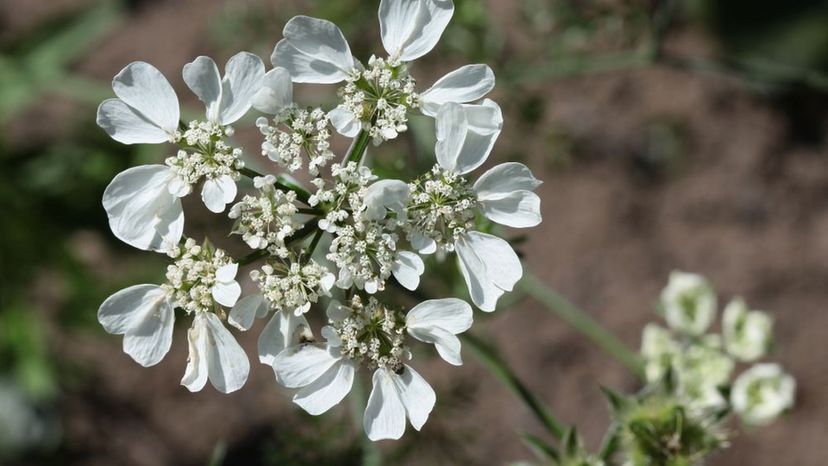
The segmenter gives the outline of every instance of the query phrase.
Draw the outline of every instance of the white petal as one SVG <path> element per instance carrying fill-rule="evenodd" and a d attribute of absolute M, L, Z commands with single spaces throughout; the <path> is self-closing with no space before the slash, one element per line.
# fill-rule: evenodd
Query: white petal
<path fill-rule="evenodd" d="M 185 373 L 181 381 L 182 385 L 192 392 L 200 391 L 205 386 L 209 376 L 208 362 L 207 362 L 209 347 L 211 343 L 209 337 L 206 320 L 202 317 L 203 313 L 200 313 L 194 318 L 192 326 L 188 331 L 188 342 L 189 354 Z"/>
<path fill-rule="evenodd" d="M 466 112 L 468 123 L 470 130 L 481 135 L 494 135 L 496 137 L 502 129 L 503 123 L 502 111 L 499 105 L 491 99 L 485 99 L 479 104 L 463 104 L 462 106 Z"/>
<path fill-rule="evenodd" d="M 365 410 L 363 422 L 365 432 L 370 440 L 375 441 L 383 439 L 399 439 L 405 431 L 406 409 L 400 397 L 397 387 L 392 379 L 393 373 L 386 369 L 377 369 L 374 373 L 372 379 L 373 387 Z"/>
<path fill-rule="evenodd" d="M 422 7 L 420 1 L 415 0 L 409 1 L 387 0 L 381 0 L 378 13 L 382 42 L 385 49 L 390 57 L 400 57 L 407 40 L 412 36 L 413 30 L 417 25 L 418 16 Z"/>
<path fill-rule="evenodd" d="M 272 65 L 287 68 L 294 82 L 327 84 L 341 82 L 355 66 L 348 44 L 339 28 L 329 21 L 305 16 L 295 16 L 285 26 L 283 32 L 284 39 L 277 44 L 271 57 Z"/>
<path fill-rule="evenodd" d="M 226 205 L 234 200 L 237 193 L 237 188 L 235 183 L 229 175 L 223 175 L 223 176 L 205 181 L 202 190 L 202 199 L 206 207 L 211 211 L 215 213 L 220 213 L 224 211 Z"/>
<path fill-rule="evenodd" d="M 423 328 L 438 327 L 455 334 L 461 333 L 467 330 L 471 327 L 473 320 L 473 313 L 471 307 L 464 300 L 454 298 L 439 299 L 427 300 L 417 305 L 409 311 L 406 317 L 406 327 L 410 329 L 413 328 Z"/>
<path fill-rule="evenodd" d="M 421 254 L 427 255 L 436 252 L 436 242 L 432 239 L 415 230 L 411 232 L 408 238 L 407 238 L 414 249 L 418 251 Z"/>
<path fill-rule="evenodd" d="M 421 258 L 416 254 L 409 251 L 398 251 L 392 264 L 392 273 L 396 280 L 405 288 L 410 290 L 414 290 L 419 286 L 420 277 L 424 271 L 424 264 Z"/>
<path fill-rule="evenodd" d="M 133 109 L 119 99 L 107 99 L 98 107 L 96 121 L 99 127 L 105 130 L 110 137 L 124 144 L 137 144 L 142 143 L 151 144 L 167 142 L 171 137 L 168 132 L 149 120 L 137 111 Z"/>
<path fill-rule="evenodd" d="M 236 303 L 241 294 L 241 288 L 239 283 L 235 281 L 231 281 L 229 282 L 218 282 L 212 287 L 211 292 L 213 299 L 220 304 L 227 307 L 233 307 Z"/>
<path fill-rule="evenodd" d="M 324 413 L 337 404 L 350 392 L 353 383 L 355 371 L 354 363 L 349 360 L 343 360 L 330 368 L 315 381 L 299 390 L 293 397 L 293 401 L 311 415 L 318 415 Z"/>
<path fill-rule="evenodd" d="M 210 338 L 209 352 L 207 358 L 209 380 L 216 389 L 223 393 L 229 393 L 240 389 L 246 381 L 249 373 L 249 361 L 247 356 L 236 340 L 215 314 L 211 313 L 200 313 L 205 317 Z"/>
<path fill-rule="evenodd" d="M 517 191 L 497 197 L 490 197 L 484 200 L 480 200 L 481 209 L 486 217 L 495 222 L 503 225 L 515 228 L 524 228 L 536 226 L 542 221 L 540 210 L 540 198 L 533 192 L 521 190 Z"/>
<path fill-rule="evenodd" d="M 447 74 L 438 80 L 431 88 L 420 94 L 421 109 L 425 115 L 435 117 L 441 105 L 449 102 L 460 103 L 471 102 L 481 98 L 493 89 L 495 82 L 494 73 L 488 65 L 480 64 L 473 64 L 464 66 Z"/>
<path fill-rule="evenodd" d="M 280 67 L 276 67 L 265 74 L 262 81 L 262 86 L 254 97 L 252 103 L 253 107 L 262 112 L 275 115 L 293 102 L 292 83 L 290 75 L 287 69 Z"/>
<path fill-rule="evenodd" d="M 302 344 L 288 347 L 278 354 L 272 363 L 278 382 L 288 388 L 300 388 L 310 384 L 321 376 L 342 358 L 334 356 L 327 348 L 317 344 Z"/>
<path fill-rule="evenodd" d="M 144 165 L 128 169 L 118 174 L 106 188 L 102 200 L 109 219 L 110 226 L 115 236 L 134 247 L 144 250 L 163 251 L 178 243 L 183 233 L 184 216 L 179 197 L 169 193 L 169 184 L 174 176 L 169 167 L 162 165 Z"/>
<path fill-rule="evenodd" d="M 243 116 L 251 107 L 254 97 L 262 87 L 262 81 L 265 74 L 265 67 L 260 57 L 248 52 L 240 52 L 230 58 L 225 67 L 225 75 L 222 81 L 222 87 L 221 102 L 219 112 L 220 124 L 225 125 L 232 124 Z"/>
<path fill-rule="evenodd" d="M 182 76 L 187 85 L 206 106 L 206 113 L 207 119 L 214 122 L 218 122 L 219 113 L 219 109 L 222 97 L 222 88 L 221 79 L 217 65 L 211 58 L 204 56 L 199 56 L 192 62 L 186 64 L 183 68 Z"/>
<path fill-rule="evenodd" d="M 407 365 L 404 365 L 404 369 L 400 375 L 392 374 L 391 377 L 399 393 L 400 398 L 404 406 L 410 422 L 415 429 L 419 431 L 425 423 L 436 402 L 436 396 L 434 391 L 431 387 L 414 369 Z"/>
<path fill-rule="evenodd" d="M 170 181 L 168 185 L 168 191 L 175 196 L 180 198 L 186 196 L 192 192 L 192 186 L 184 181 L 183 179 L 175 175 Z"/>
<path fill-rule="evenodd" d="M 170 349 L 174 323 L 174 310 L 163 289 L 156 285 L 136 285 L 120 291 L 107 298 L 98 310 L 98 319 L 107 332 L 117 334 L 124 334 L 123 350 L 142 366 L 148 367 L 157 364 Z"/>
<path fill-rule="evenodd" d="M 228 282 L 233 281 L 236 277 L 238 269 L 238 264 L 232 262 L 219 267 L 216 271 L 216 280 L 220 282 Z"/>
<path fill-rule="evenodd" d="M 398 55 L 402 61 L 412 61 L 426 54 L 436 45 L 453 14 L 454 6 L 452 0 L 415 0 L 411 2 L 419 4 L 419 10 L 413 18 L 407 8 L 393 7 L 388 0 L 381 3 L 380 10 L 381 29 L 383 30 L 383 43 L 386 49 L 392 57 Z M 386 42 L 386 31 L 390 41 Z M 383 19 L 387 24 L 383 28 Z M 401 24 L 407 21 L 409 25 Z"/>
<path fill-rule="evenodd" d="M 295 316 L 293 312 L 280 311 L 275 313 L 263 330 L 259 337 L 258 342 L 259 358 L 261 363 L 272 366 L 277 355 L 283 351 L 287 347 L 300 343 L 299 336 L 304 334 L 309 325 L 306 319 L 303 315 Z"/>
<path fill-rule="evenodd" d="M 467 136 L 468 126 L 466 115 L 461 105 L 450 103 L 442 106 L 436 118 L 436 136 L 437 140 L 435 148 L 436 157 L 439 164 L 442 168 L 452 171 L 457 171 L 458 161 L 465 140 Z"/>
<path fill-rule="evenodd" d="M 386 217 L 387 209 L 396 213 L 398 219 L 402 220 L 405 215 L 405 210 L 409 196 L 409 189 L 408 184 L 400 180 L 390 179 L 385 179 L 375 182 L 366 188 L 363 198 L 366 207 L 365 218 L 369 220 L 380 220 Z"/>
<path fill-rule="evenodd" d="M 473 301 L 482 311 L 491 312 L 495 310 L 497 300 L 506 291 L 511 291 L 514 285 L 522 275 L 522 267 L 519 259 L 507 242 L 494 236 L 478 232 L 469 232 L 459 240 L 455 244 L 461 270 Z"/>
<path fill-rule="evenodd" d="M 144 62 L 133 62 L 128 65 L 113 78 L 112 87 L 119 99 L 137 111 L 148 120 L 171 134 L 175 132 L 179 123 L 180 113 L 177 97 L 173 89 L 161 72 L 151 65 Z"/>
<path fill-rule="evenodd" d="M 268 306 L 262 294 L 253 294 L 240 299 L 232 308 L 228 316 L 228 323 L 240 330 L 245 331 L 251 329 L 256 317 L 267 311 Z"/>
<path fill-rule="evenodd" d="M 442 358 L 447 362 L 453 365 L 458 366 L 462 365 L 461 350 L 461 345 L 460 341 L 455 335 L 448 331 L 438 327 L 429 327 L 425 328 L 412 328 L 408 329 L 408 333 L 413 337 L 423 342 L 433 344 Z"/>
<path fill-rule="evenodd" d="M 520 163 L 514 162 L 508 162 L 497 165 L 488 170 L 474 183 L 473 188 L 477 195 L 478 199 L 483 200 L 493 197 L 496 198 L 519 190 L 532 191 L 543 183 L 536 179 L 532 174 L 528 167 Z"/>
<path fill-rule="evenodd" d="M 340 105 L 336 107 L 327 114 L 331 123 L 341 135 L 348 137 L 356 137 L 362 128 L 362 123 L 355 115 Z"/>

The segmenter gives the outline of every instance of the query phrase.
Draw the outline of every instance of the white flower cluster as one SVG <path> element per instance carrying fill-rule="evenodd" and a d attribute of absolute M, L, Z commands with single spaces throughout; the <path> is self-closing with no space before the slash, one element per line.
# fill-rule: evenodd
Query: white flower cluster
<path fill-rule="evenodd" d="M 702 412 L 724 412 L 731 409 L 746 422 L 752 424 L 764 424 L 772 421 L 785 410 L 793 406 L 795 382 L 776 364 L 760 363 L 745 371 L 732 382 L 732 377 L 739 363 L 752 363 L 766 356 L 772 339 L 772 320 L 765 312 L 749 310 L 741 298 L 734 298 L 725 308 L 722 323 L 722 334 L 707 333 L 716 316 L 716 295 L 708 281 L 699 275 L 674 271 L 661 295 L 660 306 L 670 329 L 649 323 L 643 330 L 641 352 L 645 365 L 645 373 L 648 383 L 660 383 L 667 377 L 677 396 L 693 409 Z"/>
<path fill-rule="evenodd" d="M 435 403 L 435 392 L 409 364 L 407 336 L 434 345 L 441 358 L 454 365 L 462 364 L 458 334 L 472 326 L 472 306 L 456 298 L 427 300 L 406 311 L 385 305 L 378 293 L 395 285 L 414 291 L 426 267 L 423 257 L 439 251 L 439 260 L 454 252 L 472 302 L 483 311 L 493 312 L 501 295 L 512 290 L 524 271 L 508 241 L 477 229 L 491 222 L 514 228 L 528 228 L 541 223 L 540 198 L 533 192 L 541 183 L 520 163 L 496 164 L 474 180 L 469 173 L 485 164 L 504 124 L 499 105 L 485 97 L 494 86 L 494 75 L 487 65 L 466 65 L 446 75 L 422 92 L 409 72 L 412 61 L 428 53 L 437 43 L 455 10 L 450 0 L 380 0 L 380 30 L 387 57 L 370 57 L 367 68 L 354 58 L 341 31 L 329 21 L 298 15 L 287 23 L 271 57 L 273 68 L 267 72 L 261 59 L 245 51 L 230 58 L 222 76 L 213 60 L 202 56 L 183 67 L 183 80 L 206 106 L 205 118 L 182 125 L 177 97 L 167 79 L 149 63 L 132 62 L 112 80 L 116 98 L 105 101 L 98 109 L 98 124 L 121 143 L 173 143 L 179 151 L 164 164 L 138 166 L 119 173 L 105 191 L 103 202 L 114 236 L 139 249 L 167 253 L 173 258 L 165 285 L 139 285 L 113 294 L 99 309 L 99 319 L 108 332 L 124 335 L 124 350 L 143 366 L 157 364 L 170 348 L 176 308 L 193 320 L 188 336 L 190 356 L 182 385 L 198 391 L 209 381 L 223 393 L 239 389 L 248 378 L 249 360 L 225 324 L 246 332 L 261 318 L 268 318 L 258 340 L 259 361 L 273 368 L 278 383 L 298 390 L 293 401 L 312 414 L 321 414 L 347 396 L 359 367 L 373 372 L 373 386 L 363 421 L 370 439 L 400 438 L 408 421 L 420 430 Z M 407 180 L 383 179 L 372 171 L 365 152 L 372 139 L 376 146 L 406 131 L 409 116 L 416 111 L 434 119 L 436 131 L 435 169 Z M 211 245 L 184 238 L 184 216 L 181 200 L 199 183 L 206 208 L 220 214 L 229 203 L 233 230 L 253 251 L 235 261 Z M 241 150 L 232 145 L 233 127 L 252 108 L 264 114 L 255 121 L 264 138 L 260 150 L 286 173 L 262 175 L 244 165 Z M 327 111 L 298 105 L 292 100 L 294 83 L 342 84 L 339 105 Z M 316 339 L 305 314 L 330 300 L 321 342 Z M 347 153 L 335 164 L 329 125 L 353 140 Z M 239 267 L 264 261 L 250 273 L 256 291 L 243 297 L 236 277 Z M 302 169 L 309 173 L 314 193 L 285 175 Z M 252 190 L 236 202 L 239 181 L 252 179 Z"/>
<path fill-rule="evenodd" d="M 289 253 L 285 245 L 285 240 L 294 234 L 300 226 L 295 216 L 298 211 L 296 204 L 296 193 L 275 188 L 276 179 L 272 174 L 262 177 L 255 177 L 253 181 L 254 186 L 259 192 L 258 196 L 245 195 L 242 200 L 231 207 L 229 217 L 237 220 L 232 233 L 241 235 L 246 244 L 253 249 L 263 249 L 268 248 L 273 255 L 283 258 L 287 257 Z"/>

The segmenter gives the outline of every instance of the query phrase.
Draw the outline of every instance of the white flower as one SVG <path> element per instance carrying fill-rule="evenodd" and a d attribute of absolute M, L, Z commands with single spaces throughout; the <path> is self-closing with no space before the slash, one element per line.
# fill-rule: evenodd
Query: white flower
<path fill-rule="evenodd" d="M 723 329 L 724 345 L 727 352 L 742 361 L 751 362 L 763 357 L 767 352 L 771 342 L 772 332 L 772 320 L 768 314 L 760 311 L 749 311 L 745 302 L 739 297 L 730 302 L 724 310 L 723 321 Z"/>
<path fill-rule="evenodd" d="M 651 383 L 657 381 L 663 377 L 667 370 L 671 367 L 674 360 L 681 351 L 679 343 L 674 340 L 670 331 L 654 324 L 647 324 L 644 328 L 642 333 L 641 354 L 644 359 L 645 365 L 645 376 L 647 381 Z"/>
<path fill-rule="evenodd" d="M 473 230 L 475 214 L 479 210 L 490 220 L 504 225 L 519 228 L 534 226 L 541 222 L 540 198 L 532 191 L 541 184 L 523 164 L 507 163 L 495 166 L 485 173 L 471 186 L 462 176 L 470 172 L 485 162 L 502 127 L 502 115 L 496 103 L 487 100 L 481 105 L 462 105 L 451 103 L 444 104 L 437 117 L 437 144 L 435 148 L 438 164 L 428 175 L 412 184 L 408 212 L 408 239 L 420 253 L 430 253 L 440 249 L 455 250 L 458 255 L 460 267 L 475 305 L 487 312 L 494 311 L 499 297 L 512 289 L 522 275 L 520 260 L 507 242 L 495 236 Z"/>
<path fill-rule="evenodd" d="M 727 405 L 727 401 L 721 393 L 720 388 L 728 384 L 735 365 L 732 359 L 725 355 L 717 348 L 700 345 L 691 345 L 676 356 L 673 367 L 677 378 L 679 395 L 685 398 L 691 407 L 703 410 L 718 410 L 723 408 Z"/>
<path fill-rule="evenodd" d="M 250 273 L 251 278 L 258 286 L 261 293 L 267 301 L 271 309 L 290 312 L 299 315 L 306 313 L 310 308 L 312 303 L 317 303 L 319 296 L 329 296 L 336 277 L 325 267 L 311 259 L 305 263 L 293 261 L 288 262 L 272 261 L 262 266 L 261 270 L 255 270 Z"/>
<path fill-rule="evenodd" d="M 661 310 L 669 326 L 675 330 L 691 335 L 696 336 L 703 334 L 712 323 L 716 312 L 716 295 L 708 281 L 700 275 L 676 271 L 672 271 L 668 283 L 661 293 L 660 302 Z"/>
<path fill-rule="evenodd" d="M 262 294 L 252 294 L 238 300 L 228 315 L 228 323 L 240 330 L 245 331 L 251 328 L 256 318 L 262 318 L 266 316 L 269 310 L 267 303 Z"/>
<path fill-rule="evenodd" d="M 767 363 L 753 366 L 738 377 L 733 385 L 731 393 L 731 402 L 734 410 L 747 424 L 762 425 L 768 424 L 774 420 L 784 411 L 792 407 L 794 402 L 795 380 L 789 375 L 783 372 L 779 365 Z"/>
<path fill-rule="evenodd" d="M 98 310 L 98 320 L 108 333 L 124 335 L 123 350 L 142 366 L 148 367 L 159 363 L 170 349 L 174 324 L 174 305 L 166 291 L 161 286 L 144 284 L 132 286 L 116 293 L 106 299 Z"/>
<path fill-rule="evenodd" d="M 462 365 L 462 359 L 460 353 L 460 342 L 456 335 L 469 329 L 472 324 L 472 309 L 466 302 L 455 298 L 445 298 L 425 301 L 412 308 L 406 316 L 406 329 L 411 336 L 421 341 L 434 344 L 438 352 L 443 359 L 453 365 Z"/>
<path fill-rule="evenodd" d="M 236 220 L 232 234 L 240 234 L 249 247 L 256 249 L 270 248 L 271 252 L 281 257 L 287 257 L 287 249 L 284 241 L 296 232 L 300 225 L 295 217 L 298 210 L 295 204 L 296 194 L 292 191 L 285 191 L 275 188 L 276 179 L 272 174 L 267 176 L 254 178 L 254 185 L 259 191 L 258 196 L 245 195 L 240 202 L 233 205 L 228 216 Z"/>
<path fill-rule="evenodd" d="M 235 305 L 241 293 L 241 287 L 235 279 L 239 264 L 232 262 L 232 258 L 227 257 L 223 250 L 198 245 L 192 238 L 188 238 L 183 247 L 176 247 L 170 254 L 175 258 L 175 262 L 168 266 L 166 275 L 167 281 L 163 286 L 171 295 L 176 305 L 188 313 L 211 312 L 215 307 L 215 303 L 227 307 L 231 307 Z"/>
<path fill-rule="evenodd" d="M 262 87 L 262 82 L 265 74 L 263 62 L 259 57 L 248 52 L 240 52 L 229 59 L 225 67 L 225 75 L 221 78 L 217 65 L 211 58 L 204 56 L 199 56 L 192 62 L 185 65 L 183 69 L 183 78 L 188 86 L 206 106 L 206 116 L 209 121 L 225 126 L 232 124 L 241 118 L 250 108 L 255 97 Z"/>
<path fill-rule="evenodd" d="M 208 312 L 198 312 L 194 318 L 192 327 L 188 330 L 189 355 L 186 370 L 181 382 L 190 392 L 200 391 L 205 385 L 208 379 L 217 390 L 223 393 L 229 393 L 240 389 L 246 381 L 249 373 L 249 360 L 241 347 L 232 335 L 223 325 L 216 314 Z"/>

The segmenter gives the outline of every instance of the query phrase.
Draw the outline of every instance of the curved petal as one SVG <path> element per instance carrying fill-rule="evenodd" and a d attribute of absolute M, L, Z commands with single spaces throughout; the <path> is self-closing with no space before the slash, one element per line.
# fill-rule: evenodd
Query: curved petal
<path fill-rule="evenodd" d="M 474 101 L 483 97 L 494 88 L 495 82 L 494 73 L 488 65 L 482 64 L 474 64 L 464 66 L 447 74 L 434 83 L 432 87 L 420 94 L 421 109 L 424 114 L 435 117 L 441 105 L 449 102 L 458 103 L 465 103 Z"/>
<path fill-rule="evenodd" d="M 534 193 L 529 191 L 522 190 L 496 197 L 490 197 L 484 200 L 480 200 L 481 209 L 486 217 L 495 222 L 503 225 L 515 228 L 524 228 L 536 226 L 542 221 L 540 210 L 540 198 Z"/>
<path fill-rule="evenodd" d="M 222 282 L 228 282 L 233 281 L 236 277 L 238 269 L 238 263 L 231 262 L 218 268 L 215 275 L 217 281 Z"/>
<path fill-rule="evenodd" d="M 515 162 L 508 162 L 497 165 L 488 170 L 474 183 L 473 188 L 476 193 L 479 200 L 494 198 L 520 190 L 530 191 L 534 190 L 544 182 L 536 179 L 528 168 L 523 164 Z"/>
<path fill-rule="evenodd" d="M 278 382 L 288 388 L 300 388 L 310 384 L 321 376 L 343 358 L 334 356 L 331 351 L 321 345 L 315 344 L 301 344 L 294 346 L 288 347 L 277 355 L 273 362 L 273 366 Z"/>
<path fill-rule="evenodd" d="M 219 109 L 222 98 L 222 84 L 220 74 L 217 66 L 213 59 L 205 56 L 199 56 L 192 62 L 186 64 L 183 68 L 182 76 L 187 85 L 206 106 L 206 115 L 208 120 L 217 122 L 219 118 Z"/>
<path fill-rule="evenodd" d="M 455 335 L 448 331 L 438 327 L 428 327 L 424 328 L 414 328 L 408 329 L 409 334 L 413 337 L 423 342 L 433 344 L 442 358 L 447 362 L 453 365 L 458 366 L 462 365 L 461 350 L 461 345 L 460 341 Z"/>
<path fill-rule="evenodd" d="M 409 251 L 398 251 L 392 264 L 392 273 L 396 280 L 405 288 L 411 290 L 415 290 L 419 285 L 420 277 L 423 273 L 425 268 L 422 259 L 416 254 Z"/>
<path fill-rule="evenodd" d="M 372 379 L 372 390 L 365 410 L 363 422 L 364 429 L 369 439 L 373 441 L 384 439 L 399 439 L 403 434 L 405 430 L 406 409 L 401 399 L 395 383 L 392 379 L 393 373 L 386 369 L 377 369 L 374 373 Z"/>
<path fill-rule="evenodd" d="M 297 392 L 293 397 L 293 401 L 311 415 L 320 415 L 339 403 L 350 391 L 353 384 L 355 372 L 355 364 L 349 360 L 343 360 L 329 369 L 317 379 Z"/>
<path fill-rule="evenodd" d="M 413 427 L 419 431 L 425 423 L 436 402 L 436 396 L 434 391 L 431 387 L 414 369 L 407 365 L 404 365 L 404 369 L 399 375 L 395 374 L 391 375 L 410 422 Z"/>
<path fill-rule="evenodd" d="M 240 389 L 245 383 L 248 377 L 250 367 L 247 355 L 236 340 L 215 314 L 211 313 L 203 313 L 212 344 L 207 346 L 209 351 L 207 358 L 209 380 L 216 389 L 223 393 L 229 393 Z"/>
<path fill-rule="evenodd" d="M 454 11 L 454 6 L 452 0 L 412 0 L 419 5 L 419 11 L 414 18 L 398 15 L 393 19 L 394 23 L 408 21 L 413 24 L 409 26 L 400 25 L 394 29 L 405 35 L 401 43 L 395 50 L 388 45 L 397 45 L 393 41 L 387 45 L 383 34 L 383 42 L 386 49 L 393 58 L 399 57 L 403 61 L 412 61 L 428 53 L 436 45 L 452 16 Z M 380 10 L 381 27 L 383 19 L 383 9 L 381 3 Z M 402 10 L 398 8 L 385 8 L 389 12 Z M 390 16 L 386 18 L 386 23 L 391 23 L 392 18 Z M 393 30 L 388 26 L 388 33 Z M 407 9 L 399 12 L 405 14 Z"/>
<path fill-rule="evenodd" d="M 131 62 L 113 78 L 112 84 L 113 90 L 118 98 L 141 114 L 145 118 L 170 134 L 174 134 L 178 127 L 180 116 L 178 100 L 173 88 L 159 70 L 146 62 Z"/>
<path fill-rule="evenodd" d="M 457 172 L 461 150 L 467 137 L 468 129 L 467 115 L 460 104 L 450 103 L 442 106 L 436 118 L 436 139 L 435 152 L 439 165 L 444 169 Z"/>
<path fill-rule="evenodd" d="M 167 296 L 164 291 L 159 285 L 143 284 L 129 287 L 121 290 L 108 297 L 100 306 L 97 315 L 99 321 L 107 333 L 120 335 L 125 333 L 131 328 L 136 317 L 144 313 L 161 305 L 161 301 Z"/>
<path fill-rule="evenodd" d="M 468 303 L 460 299 L 454 298 L 445 298 L 443 299 L 434 299 L 425 301 L 417 305 L 409 311 L 406 317 L 406 327 L 412 329 L 438 327 L 455 334 L 461 333 L 467 330 L 471 327 L 473 320 L 473 313 L 471 308 Z"/>
<path fill-rule="evenodd" d="M 482 311 L 491 312 L 495 310 L 497 301 L 504 292 L 512 290 L 514 285 L 522 277 L 522 267 L 519 259 L 508 243 L 502 239 L 488 234 L 477 232 L 469 232 L 460 239 L 455 245 L 462 273 L 469 289 L 472 300 Z"/>
<path fill-rule="evenodd" d="M 167 300 L 166 292 L 158 285 L 136 285 L 120 291 L 107 298 L 98 310 L 98 318 L 105 330 L 110 333 L 124 334 L 123 350 L 142 366 L 148 367 L 159 363 L 170 349 L 175 318 L 173 305 Z"/>
<path fill-rule="evenodd" d="M 264 113 L 275 115 L 293 102 L 292 82 L 289 70 L 281 67 L 277 67 L 264 74 L 262 81 L 262 86 L 257 92 L 252 100 L 252 104 L 254 108 Z"/>
<path fill-rule="evenodd" d="M 224 175 L 218 178 L 209 179 L 205 181 L 202 190 L 202 199 L 206 207 L 211 211 L 215 213 L 220 213 L 224 211 L 226 205 L 230 203 L 234 200 L 237 193 L 237 188 L 234 180 L 228 175 Z"/>
<path fill-rule="evenodd" d="M 421 254 L 427 255 L 436 252 L 437 246 L 436 242 L 432 239 L 424 235 L 418 231 L 412 231 L 407 238 L 413 248 Z"/>
<path fill-rule="evenodd" d="M 210 342 L 205 319 L 202 318 L 202 314 L 197 314 L 190 329 L 188 331 L 188 342 L 189 354 L 185 373 L 181 381 L 181 385 L 185 386 L 189 391 L 194 392 L 201 391 L 206 384 L 209 377 L 209 372 L 207 358 Z"/>
<path fill-rule="evenodd" d="M 267 312 L 267 304 L 262 294 L 253 294 L 238 300 L 231 310 L 228 316 L 228 323 L 232 325 L 236 328 L 242 331 L 248 331 L 252 326 L 256 317 L 263 315 Z"/>
<path fill-rule="evenodd" d="M 222 81 L 222 91 L 219 112 L 219 122 L 223 125 L 228 125 L 233 123 L 243 116 L 250 108 L 257 93 L 262 88 L 262 84 L 265 73 L 265 68 L 261 58 L 254 54 L 247 52 L 240 52 L 230 58 L 225 67 L 225 75 Z"/>
<path fill-rule="evenodd" d="M 381 220 L 386 217 L 387 209 L 396 213 L 398 219 L 402 220 L 405 216 L 405 210 L 409 196 L 409 188 L 408 184 L 400 180 L 390 179 L 384 179 L 375 182 L 366 188 L 363 198 L 366 207 L 365 214 L 365 218 L 369 220 Z"/>
<path fill-rule="evenodd" d="M 240 284 L 234 280 L 233 281 L 223 282 L 218 282 L 212 287 L 211 292 L 212 296 L 215 301 L 223 306 L 232 307 L 235 305 L 241 294 L 241 289 Z"/>
<path fill-rule="evenodd" d="M 413 33 L 413 29 L 417 26 L 417 22 L 418 16 L 422 7 L 420 1 L 381 0 L 378 13 L 382 43 L 386 51 L 390 57 L 400 57 L 404 46 Z"/>
<path fill-rule="evenodd" d="M 348 137 L 356 137 L 362 128 L 362 123 L 355 115 L 340 105 L 336 107 L 328 113 L 329 120 L 339 134 Z"/>
<path fill-rule="evenodd" d="M 274 66 L 282 66 L 288 70 L 294 82 L 327 84 L 341 82 L 356 65 L 347 42 L 339 28 L 329 21 L 305 16 L 295 16 L 285 26 L 283 32 L 284 39 L 277 44 L 271 57 Z"/>
<path fill-rule="evenodd" d="M 295 345 L 300 343 L 300 336 L 305 334 L 306 330 L 309 329 L 309 325 L 304 315 L 296 316 L 293 312 L 285 311 L 280 311 L 275 313 L 263 330 L 259 337 L 258 342 L 259 358 L 261 363 L 269 365 L 273 365 L 277 355 L 290 346 Z"/>
<path fill-rule="evenodd" d="M 183 233 L 184 216 L 179 197 L 169 193 L 169 184 L 174 176 L 169 167 L 162 165 L 144 165 L 131 168 L 119 173 L 105 189 L 102 202 L 108 216 L 110 226 L 114 235 L 124 242 L 142 250 L 163 251 L 178 243 Z"/>
<path fill-rule="evenodd" d="M 166 142 L 171 139 L 171 134 L 156 124 L 152 122 L 136 110 L 130 107 L 119 99 L 107 99 L 99 105 L 97 112 L 96 123 L 113 139 L 124 144 L 138 144 L 142 143 L 153 144 Z"/>

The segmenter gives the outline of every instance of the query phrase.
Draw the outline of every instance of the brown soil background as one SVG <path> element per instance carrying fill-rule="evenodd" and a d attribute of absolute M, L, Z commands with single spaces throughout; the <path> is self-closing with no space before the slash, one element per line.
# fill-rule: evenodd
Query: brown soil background
<path fill-rule="evenodd" d="M 777 347 L 773 356 L 798 378 L 797 404 L 793 412 L 768 428 L 746 430 L 735 439 L 731 448 L 711 459 L 709 465 L 821 465 L 828 453 L 824 440 L 828 434 L 828 346 L 825 339 L 828 315 L 828 148 L 823 138 L 803 144 L 795 138 L 796 123 L 774 99 L 755 93 L 733 77 L 653 67 L 528 84 L 520 91 L 540 96 L 541 121 L 529 127 L 518 118 L 521 102 L 499 87 L 492 97 L 503 104 L 507 121 L 492 162 L 504 161 L 519 151 L 545 184 L 539 189 L 545 221 L 527 234 L 525 266 L 637 349 L 641 327 L 656 318 L 652 305 L 672 268 L 703 273 L 718 287 L 721 302 L 740 294 L 754 307 L 774 311 Z M 70 386 L 59 401 L 65 440 L 72 447 L 66 463 L 90 465 L 149 465 L 204 464 L 218 441 L 226 441 L 230 449 L 227 464 L 250 464 L 238 450 L 263 435 L 283 438 L 313 429 L 312 419 L 297 412 L 266 366 L 253 363 L 250 380 L 242 391 L 224 397 L 210 388 L 193 395 L 178 385 L 186 360 L 183 327 L 176 336 L 171 353 L 157 367 L 142 369 L 119 350 L 120 340 L 98 332 L 66 332 L 56 324 L 49 329 L 54 353 L 83 368 L 92 383 Z M 598 385 L 633 391 L 637 385 L 623 368 L 533 301 L 527 300 L 476 324 L 477 333 L 491 337 L 527 384 L 565 421 L 577 424 L 591 446 L 597 445 L 609 416 Z M 464 367 L 448 368 L 438 360 L 421 363 L 422 373 L 437 389 L 440 400 L 423 432 L 407 440 L 414 452 L 398 462 L 406 464 L 501 464 L 533 457 L 520 441 L 519 432 L 543 432 L 531 414 L 466 352 Z M 76 66 L 81 74 L 106 81 L 132 59 L 150 61 L 169 77 L 179 77 L 180 66 L 199 54 L 212 52 L 205 38 L 208 20 L 220 12 L 219 1 L 148 1 Z M 641 154 L 648 152 L 653 121 L 679 122 L 685 154 L 677 171 L 653 177 L 641 168 Z M 80 1 L 6 0 L 1 9 L 9 35 Z M 13 125 L 21 138 L 44 121 L 57 122 L 78 110 L 74 104 L 57 100 L 28 111 Z M 531 39 L 508 28 L 516 13 L 508 2 L 489 1 L 489 6 L 505 35 L 507 53 L 532 48 Z M 78 248 L 107 271 L 117 271 L 118 260 L 99 232 L 86 232 L 77 239 Z M 691 31 L 676 33 L 668 44 L 680 51 L 707 50 L 706 40 Z M 425 83 L 463 61 L 439 63 L 427 58 L 417 71 Z M 565 167 L 549 161 L 561 133 L 566 134 Z M 46 315 L 51 314 L 49 286 L 42 284 L 32 290 Z M 255 334 L 240 337 L 249 354 L 255 353 Z M 327 415 L 334 419 L 348 417 L 343 406 Z M 173 79 L 180 96 L 189 95 L 180 79 Z M 273 43 L 280 37 L 281 24 L 272 25 Z M 825 133 L 826 119 L 809 122 Z M 398 445 L 386 441 L 382 450 L 392 452 Z"/>

